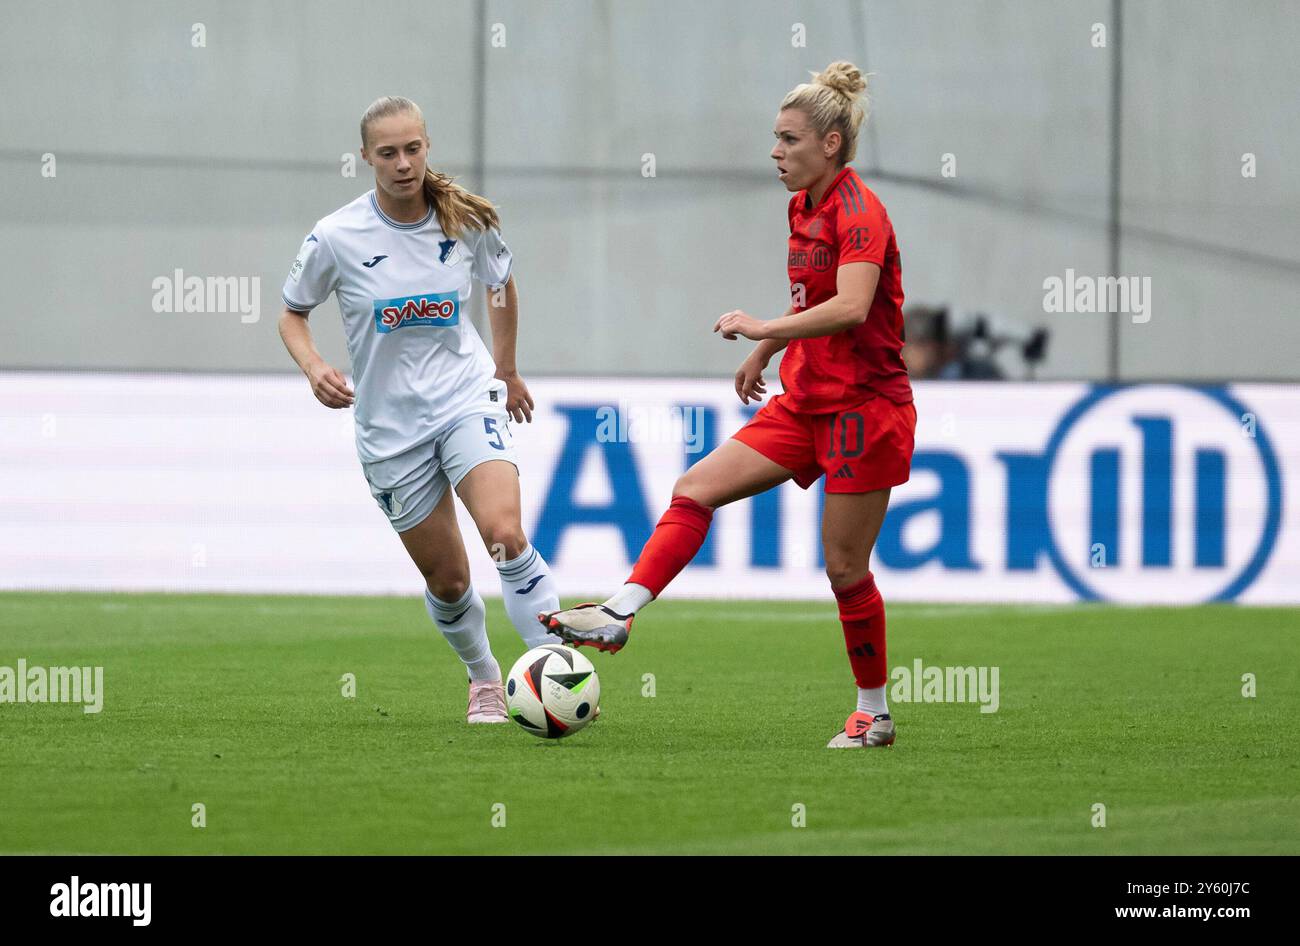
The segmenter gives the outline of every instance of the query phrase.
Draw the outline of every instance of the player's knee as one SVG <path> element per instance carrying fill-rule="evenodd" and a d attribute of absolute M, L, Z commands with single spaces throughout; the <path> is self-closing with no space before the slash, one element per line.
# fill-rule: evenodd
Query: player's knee
<path fill-rule="evenodd" d="M 491 525 L 486 531 L 485 541 L 489 554 L 498 562 L 509 561 L 519 556 L 527 546 L 527 539 L 519 525 L 511 523 Z"/>
<path fill-rule="evenodd" d="M 470 586 L 469 576 L 460 574 L 442 575 L 434 575 L 426 575 L 426 584 L 430 592 L 437 598 L 445 602 L 454 602 L 461 599 Z"/>
<path fill-rule="evenodd" d="M 711 496 L 708 485 L 689 470 L 678 478 L 674 484 L 672 497 L 684 496 L 704 506 L 714 508 L 716 504 L 716 497 Z"/>
<path fill-rule="evenodd" d="M 827 553 L 825 571 L 832 587 L 837 588 L 852 585 L 866 577 L 868 570 L 868 562 L 859 560 L 857 556 L 843 555 L 836 555 Z"/>

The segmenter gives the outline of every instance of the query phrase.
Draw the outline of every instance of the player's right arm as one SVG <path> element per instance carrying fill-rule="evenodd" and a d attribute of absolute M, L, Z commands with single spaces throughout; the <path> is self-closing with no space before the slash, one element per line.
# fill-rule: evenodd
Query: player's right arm
<path fill-rule="evenodd" d="M 309 380 L 313 393 L 319 401 L 327 407 L 339 409 L 351 406 L 354 399 L 354 392 L 348 385 L 342 373 L 325 361 L 315 347 L 308 324 L 308 312 L 300 311 L 285 307 L 279 321 L 280 336 L 293 359 Z"/>
<path fill-rule="evenodd" d="M 288 351 L 310 382 L 313 393 L 320 402 L 330 408 L 341 409 L 352 405 L 355 396 L 343 375 L 323 359 L 314 344 L 308 322 L 310 311 L 325 300 L 339 285 L 338 264 L 324 230 L 318 235 L 315 231 L 306 238 L 284 284 L 282 295 L 286 304 L 279 321 L 279 332 Z"/>
<path fill-rule="evenodd" d="M 736 391 L 743 403 L 748 404 L 750 400 L 761 401 L 766 389 L 762 374 L 773 356 L 789 344 L 789 339 L 768 338 L 759 342 L 737 371 L 735 378 Z M 784 318 L 795 313 L 792 305 L 781 317 Z"/>

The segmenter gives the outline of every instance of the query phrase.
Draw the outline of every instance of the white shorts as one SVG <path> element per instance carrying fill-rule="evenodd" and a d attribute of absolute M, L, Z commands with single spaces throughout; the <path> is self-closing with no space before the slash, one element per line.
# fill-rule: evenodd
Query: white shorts
<path fill-rule="evenodd" d="M 450 486 L 454 488 L 477 465 L 490 460 L 507 460 L 519 468 L 504 402 L 479 409 L 462 417 L 433 439 L 392 458 L 362 465 L 373 496 L 395 530 L 400 533 L 411 529 L 428 517 Z"/>

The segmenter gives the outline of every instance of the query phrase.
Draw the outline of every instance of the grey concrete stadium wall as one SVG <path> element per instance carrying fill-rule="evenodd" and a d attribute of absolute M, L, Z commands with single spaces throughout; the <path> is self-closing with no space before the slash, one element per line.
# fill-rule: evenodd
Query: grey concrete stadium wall
<path fill-rule="evenodd" d="M 855 164 L 886 203 L 899 236 L 908 301 L 952 304 L 957 313 L 985 312 L 1009 326 L 1048 325 L 1054 334 L 1041 378 L 1104 377 L 1109 353 L 1106 316 L 1044 314 L 1042 280 L 1067 270 L 1098 276 L 1108 270 L 1111 50 L 1092 48 L 1092 23 L 1113 23 L 1111 2 L 899 3 L 486 2 L 165 4 L 128 0 L 4 6 L 0 43 L 0 257 L 5 289 L 0 367 L 291 370 L 275 331 L 282 277 L 312 222 L 371 186 L 366 165 L 343 178 L 339 159 L 357 148 L 356 118 L 378 94 L 404 93 L 424 105 L 436 162 L 499 203 L 523 298 L 520 361 L 525 373 L 732 374 L 743 350 L 708 333 L 717 315 L 736 306 L 769 318 L 784 309 L 785 195 L 768 158 L 775 107 L 788 87 L 838 57 L 873 70 L 874 111 Z M 1300 135 L 1293 94 L 1300 85 L 1300 20 L 1287 3 L 1147 2 L 1123 5 L 1122 220 L 1120 273 L 1153 277 L 1153 319 L 1142 326 L 1120 319 L 1122 377 L 1293 379 L 1300 342 L 1300 179 L 1292 168 Z M 245 325 L 238 314 L 154 313 L 152 279 L 180 269 L 190 276 L 260 276 L 261 321 Z M 347 361 L 332 301 L 312 318 L 321 349 L 340 365 Z M 1257 154 L 1258 178 L 1240 176 L 1241 153 Z M 956 155 L 957 178 L 939 176 L 944 153 Z M 503 24 L 505 47 L 488 46 L 486 31 Z M 192 23 L 205 25 L 206 47 L 191 46 Z M 806 47 L 791 46 L 792 24 L 805 24 Z M 642 177 L 642 154 L 655 154 L 656 177 Z M 57 176 L 41 176 L 43 154 L 56 157 Z M 484 102 L 481 156 L 476 146 L 478 101 Z M 482 43 L 483 88 L 476 79 L 476 43 Z"/>

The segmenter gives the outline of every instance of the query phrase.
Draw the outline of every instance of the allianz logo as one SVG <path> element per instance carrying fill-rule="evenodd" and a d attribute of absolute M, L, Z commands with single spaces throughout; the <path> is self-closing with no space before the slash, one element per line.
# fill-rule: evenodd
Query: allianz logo
<path fill-rule="evenodd" d="M 1008 572 L 1038 570 L 1046 560 L 1078 597 L 1086 600 L 1191 602 L 1233 600 L 1259 575 L 1275 546 L 1281 522 L 1283 479 L 1273 446 L 1257 415 L 1223 389 L 1170 385 L 1093 388 L 1062 415 L 1041 452 L 999 451 L 996 456 L 1005 469 L 1005 567 Z M 981 567 L 969 556 L 970 538 L 959 533 L 948 537 L 953 548 L 948 567 Z M 933 460 L 921 457 L 922 468 Z"/>

